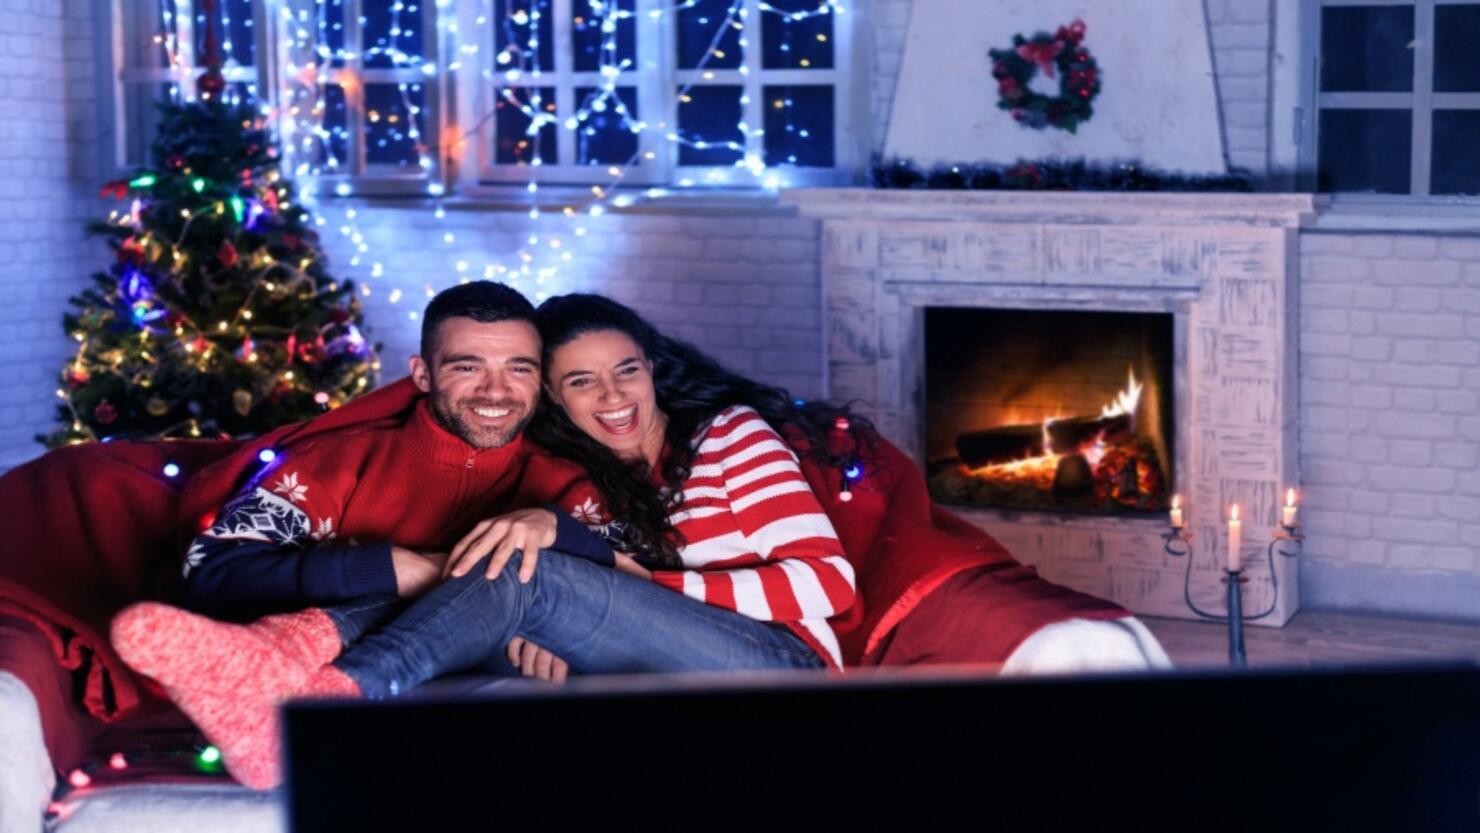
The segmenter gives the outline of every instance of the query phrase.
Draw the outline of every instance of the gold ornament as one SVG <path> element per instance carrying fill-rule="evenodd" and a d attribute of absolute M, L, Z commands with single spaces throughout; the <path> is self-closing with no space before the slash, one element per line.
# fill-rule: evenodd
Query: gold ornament
<path fill-rule="evenodd" d="M 242 389 L 236 389 L 233 394 L 233 404 L 234 408 L 238 414 L 244 417 L 248 416 L 253 406 L 253 399 L 252 395 L 248 390 Z"/>
<path fill-rule="evenodd" d="M 170 405 L 164 400 L 158 397 L 151 397 L 146 404 L 146 408 L 149 414 L 156 417 L 163 417 L 170 409 Z"/>

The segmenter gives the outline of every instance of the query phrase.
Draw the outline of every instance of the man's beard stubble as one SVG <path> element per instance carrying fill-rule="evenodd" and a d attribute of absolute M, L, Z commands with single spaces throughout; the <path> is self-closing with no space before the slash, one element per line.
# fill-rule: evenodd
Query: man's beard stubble
<path fill-rule="evenodd" d="M 506 445 L 519 436 L 533 416 L 533 409 L 526 409 L 523 403 L 510 399 L 492 401 L 470 400 L 455 401 L 447 394 L 434 388 L 430 396 L 433 413 L 441 425 L 468 444 L 479 449 L 497 448 Z M 510 410 L 512 414 L 523 414 L 509 430 L 489 441 L 483 433 L 477 431 L 464 420 L 459 412 L 462 407 L 502 408 Z"/>

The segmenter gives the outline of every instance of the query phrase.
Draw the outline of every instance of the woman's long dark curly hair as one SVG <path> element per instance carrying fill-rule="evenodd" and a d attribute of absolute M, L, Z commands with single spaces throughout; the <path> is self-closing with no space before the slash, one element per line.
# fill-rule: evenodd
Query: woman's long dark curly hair
<path fill-rule="evenodd" d="M 848 409 L 823 402 L 802 403 L 780 388 L 761 384 L 731 372 L 688 343 L 665 336 L 630 308 L 597 294 L 571 294 L 548 299 L 537 309 L 536 320 L 543 343 L 544 367 L 550 369 L 554 352 L 584 334 L 611 330 L 625 334 L 639 346 L 651 364 L 658 409 L 666 416 L 665 449 L 658 474 L 672 490 L 661 492 L 646 461 L 630 462 L 619 459 L 610 449 L 575 425 L 561 408 L 544 397 L 526 433 L 549 452 L 581 464 L 607 500 L 609 514 L 624 525 L 629 546 L 653 556 L 665 567 L 681 567 L 678 552 L 685 542 L 668 521 L 669 511 L 682 502 L 681 485 L 690 475 L 696 450 L 693 441 L 697 433 L 725 408 L 739 404 L 753 408 L 801 454 L 829 465 L 845 465 L 853 456 L 828 451 L 839 444 L 825 441 L 843 416 L 855 441 L 847 444 L 852 449 L 866 443 L 872 430 L 866 421 L 849 413 Z"/>

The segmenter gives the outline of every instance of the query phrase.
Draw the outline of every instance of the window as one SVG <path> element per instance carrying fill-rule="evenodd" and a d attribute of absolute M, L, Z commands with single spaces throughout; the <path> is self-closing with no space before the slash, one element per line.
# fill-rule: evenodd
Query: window
<path fill-rule="evenodd" d="M 150 165 L 149 151 L 157 126 L 157 105 L 162 102 L 188 100 L 195 96 L 194 81 L 203 69 L 197 62 L 206 40 L 207 20 L 201 0 L 167 0 L 151 2 L 119 0 L 115 6 L 114 51 L 118 77 L 116 111 L 123 115 L 116 158 L 118 168 Z M 228 82 L 227 96 L 234 99 L 259 97 L 260 87 L 257 34 L 261 28 L 258 5 L 252 0 L 219 0 L 218 16 L 212 27 L 223 57 L 223 74 Z"/>
<path fill-rule="evenodd" d="M 696 185 L 751 185 L 833 181 L 847 164 L 847 85 L 848 27 L 833 0 L 493 0 L 484 77 L 494 79 L 486 101 L 472 103 L 474 112 L 491 112 L 492 140 L 481 146 L 477 177 L 484 182 L 527 181 L 536 165 L 540 181 Z"/>
<path fill-rule="evenodd" d="M 390 191 L 427 188 L 436 175 L 437 139 L 441 129 L 437 79 L 437 12 L 433 0 L 300 0 L 282 3 L 280 26 L 282 84 L 277 96 L 283 107 L 288 167 L 299 175 L 317 172 L 327 184 L 339 190 Z"/>
<path fill-rule="evenodd" d="M 848 71 L 850 27 L 839 0 L 217 0 L 220 18 L 214 22 L 231 95 L 253 97 L 276 118 L 287 169 L 341 193 L 440 193 L 447 182 L 467 189 L 506 183 L 681 185 L 772 185 L 834 182 L 857 161 L 851 145 Z M 156 116 L 151 102 L 192 98 L 205 40 L 205 0 L 115 0 L 115 46 L 121 131 L 119 160 L 126 166 L 145 164 Z"/>
<path fill-rule="evenodd" d="M 1425 195 L 1480 195 L 1480 51 L 1472 47 L 1480 38 L 1480 1 L 1458 0 L 1317 0 L 1313 30 L 1319 60 L 1315 67 L 1316 113 L 1314 137 L 1316 189 L 1324 191 Z"/>

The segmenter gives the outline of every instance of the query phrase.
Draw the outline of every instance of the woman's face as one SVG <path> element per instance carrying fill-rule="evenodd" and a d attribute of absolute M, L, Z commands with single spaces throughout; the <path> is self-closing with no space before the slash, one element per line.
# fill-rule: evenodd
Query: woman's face
<path fill-rule="evenodd" d="M 575 425 L 614 452 L 621 459 L 631 461 L 642 459 L 655 467 L 662 448 L 666 418 L 657 408 L 651 364 L 635 341 L 621 331 L 603 330 L 584 334 L 556 349 L 546 370 L 547 390 L 553 402 L 563 408 Z"/>

